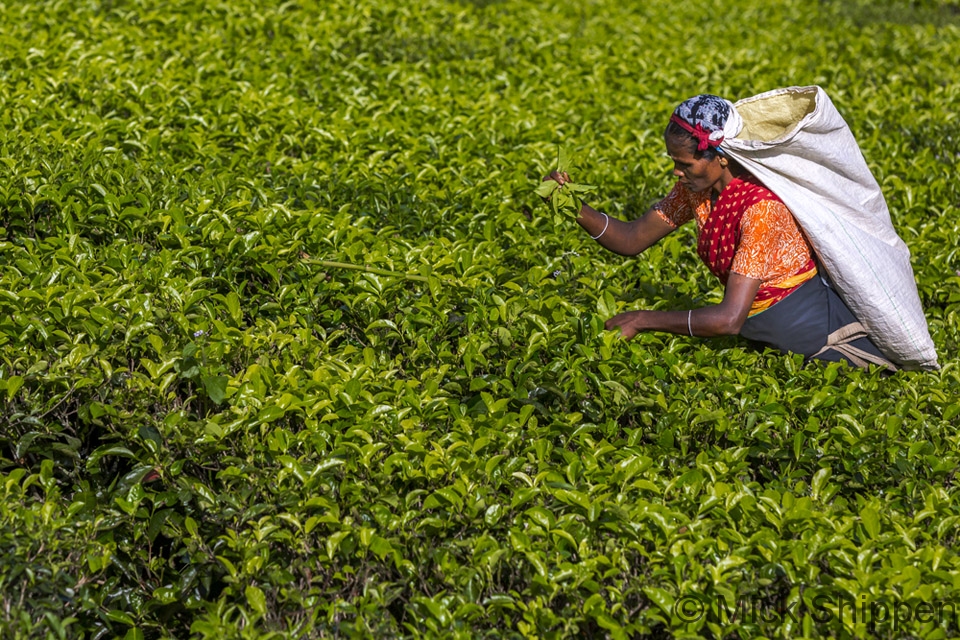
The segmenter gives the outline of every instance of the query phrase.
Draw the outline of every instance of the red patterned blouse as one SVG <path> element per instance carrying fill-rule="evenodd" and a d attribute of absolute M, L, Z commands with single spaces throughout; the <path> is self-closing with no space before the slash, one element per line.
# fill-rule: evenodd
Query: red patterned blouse
<path fill-rule="evenodd" d="M 786 205 L 753 176 L 748 174 L 733 180 L 720 194 L 715 203 L 711 201 L 709 191 L 692 192 L 678 182 L 668 196 L 653 207 L 664 220 L 675 228 L 695 218 L 698 230 L 698 253 L 713 273 L 725 284 L 731 272 L 762 281 L 749 315 L 760 313 L 782 299 L 816 274 L 812 249 Z"/>

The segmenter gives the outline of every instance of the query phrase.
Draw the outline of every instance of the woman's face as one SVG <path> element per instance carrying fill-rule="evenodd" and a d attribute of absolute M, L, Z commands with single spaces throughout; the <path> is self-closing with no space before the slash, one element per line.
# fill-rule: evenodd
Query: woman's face
<path fill-rule="evenodd" d="M 685 187 L 692 191 L 698 192 L 712 188 L 719 193 L 726 183 L 723 179 L 727 173 L 725 168 L 720 163 L 720 156 L 715 156 L 712 160 L 707 160 L 702 157 L 697 158 L 690 145 L 669 136 L 665 139 L 668 154 L 674 162 L 674 174 Z"/>

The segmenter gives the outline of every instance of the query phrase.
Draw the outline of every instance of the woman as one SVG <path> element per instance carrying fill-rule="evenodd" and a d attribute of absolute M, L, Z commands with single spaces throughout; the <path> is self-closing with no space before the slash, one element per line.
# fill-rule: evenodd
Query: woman
<path fill-rule="evenodd" d="M 722 303 L 691 310 L 675 311 L 640 310 L 622 313 L 606 321 L 606 329 L 617 327 L 628 340 L 640 332 L 653 330 L 705 337 L 737 334 L 784 351 L 824 360 L 845 360 L 860 367 L 869 362 L 894 368 L 871 341 L 843 301 L 818 272 L 813 251 L 787 206 L 773 193 L 718 148 L 724 137 L 724 127 L 733 112 L 732 104 L 714 95 L 700 95 L 683 102 L 674 112 L 665 131 L 665 142 L 678 181 L 669 195 L 634 222 L 618 221 L 584 204 L 577 222 L 605 248 L 622 255 L 637 255 L 688 221 L 697 221 L 699 256 L 726 287 Z M 562 185 L 570 180 L 568 175 L 554 172 L 547 176 Z"/>

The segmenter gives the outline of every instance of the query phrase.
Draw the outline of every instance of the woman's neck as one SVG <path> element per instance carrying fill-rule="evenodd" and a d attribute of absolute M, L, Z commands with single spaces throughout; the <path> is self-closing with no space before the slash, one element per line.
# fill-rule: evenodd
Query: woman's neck
<path fill-rule="evenodd" d="M 745 171 L 738 164 L 730 163 L 724 170 L 719 180 L 713 185 L 712 189 L 715 197 L 719 195 L 732 182 L 737 178 L 739 178 Z"/>

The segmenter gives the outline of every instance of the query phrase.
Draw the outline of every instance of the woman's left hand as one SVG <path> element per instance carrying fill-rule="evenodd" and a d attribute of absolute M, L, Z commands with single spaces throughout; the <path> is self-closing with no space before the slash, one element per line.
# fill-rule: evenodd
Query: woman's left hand
<path fill-rule="evenodd" d="M 642 323 L 643 311 L 631 311 L 618 314 L 605 322 L 605 329 L 611 330 L 619 326 L 621 335 L 625 340 L 630 340 L 646 328 Z"/>

